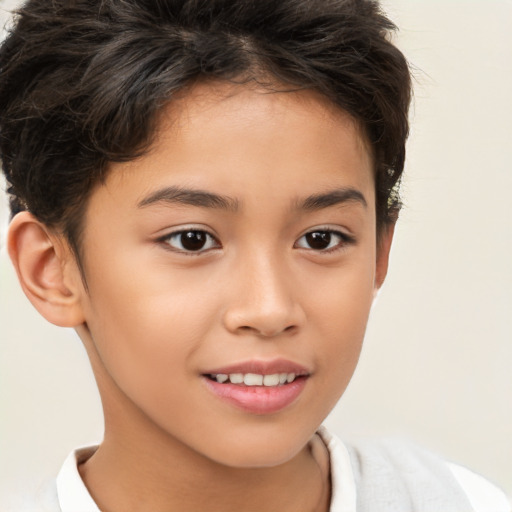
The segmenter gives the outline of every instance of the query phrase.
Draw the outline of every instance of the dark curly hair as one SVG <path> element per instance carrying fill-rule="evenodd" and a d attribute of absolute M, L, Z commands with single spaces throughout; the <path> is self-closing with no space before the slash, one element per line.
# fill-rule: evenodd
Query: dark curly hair
<path fill-rule="evenodd" d="M 188 85 L 203 79 L 245 82 L 256 80 L 271 88 L 279 84 L 291 89 L 315 89 L 353 117 L 362 128 L 373 150 L 378 230 L 396 218 L 400 206 L 397 189 L 404 165 L 411 86 L 410 71 L 403 55 L 389 40 L 395 26 L 384 16 L 376 0 L 28 0 L 16 13 L 13 26 L 0 49 L 0 152 L 13 214 L 26 209 L 48 226 L 62 231 L 79 257 L 81 223 L 91 189 L 105 178 L 110 162 L 128 161 L 141 155 L 150 147 L 155 131 L 158 111 Z"/>

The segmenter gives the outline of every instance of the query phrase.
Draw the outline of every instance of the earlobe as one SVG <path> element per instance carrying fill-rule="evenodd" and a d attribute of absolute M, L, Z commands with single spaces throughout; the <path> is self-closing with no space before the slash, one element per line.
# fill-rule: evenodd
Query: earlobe
<path fill-rule="evenodd" d="M 14 217 L 9 228 L 8 239 L 8 251 L 23 290 L 30 301 L 43 317 L 55 325 L 66 327 L 74 327 L 84 322 L 80 301 L 83 291 L 76 264 L 70 250 L 60 236 L 51 232 L 29 212 L 21 212 Z"/>
<path fill-rule="evenodd" d="M 376 296 L 386 277 L 388 269 L 390 251 L 394 234 L 395 224 L 394 222 L 384 227 L 383 227 L 377 242 L 376 270 L 375 279 L 375 296 Z"/>

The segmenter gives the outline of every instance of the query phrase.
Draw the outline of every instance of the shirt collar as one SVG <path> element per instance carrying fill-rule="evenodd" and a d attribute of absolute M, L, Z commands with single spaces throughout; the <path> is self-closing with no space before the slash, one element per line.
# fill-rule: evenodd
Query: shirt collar
<path fill-rule="evenodd" d="M 341 440 L 331 433 L 322 425 L 317 432 L 328 449 L 330 460 L 331 496 L 330 512 L 356 512 L 356 488 L 350 456 L 348 450 Z"/>
<path fill-rule="evenodd" d="M 331 499 L 330 512 L 356 512 L 356 489 L 349 454 L 344 444 L 323 426 L 317 431 L 329 451 L 330 461 L 331 489 Z M 101 512 L 97 506 L 88 491 L 78 471 L 78 465 L 84 462 L 92 456 L 96 450 L 98 446 L 90 446 L 77 449 L 70 453 L 64 463 L 57 477 L 57 491 L 61 512 Z"/>
<path fill-rule="evenodd" d="M 80 448 L 70 453 L 64 463 L 57 477 L 56 481 L 59 504 L 62 512 L 101 512 L 90 495 L 78 471 L 78 465 L 91 457 L 96 450 L 98 446 L 89 446 Z"/>

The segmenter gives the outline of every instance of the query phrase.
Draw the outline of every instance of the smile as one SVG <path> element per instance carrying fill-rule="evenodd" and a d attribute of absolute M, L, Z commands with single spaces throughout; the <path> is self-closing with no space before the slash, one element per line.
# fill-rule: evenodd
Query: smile
<path fill-rule="evenodd" d="M 293 405 L 304 390 L 311 376 L 311 372 L 302 366 L 287 360 L 279 359 L 271 361 L 249 361 L 211 370 L 202 374 L 203 380 L 207 388 L 217 399 L 247 413 L 261 415 L 277 413 Z"/>
<path fill-rule="evenodd" d="M 297 377 L 295 373 L 278 373 L 267 375 L 252 373 L 234 373 L 228 374 L 221 373 L 208 375 L 210 379 L 222 384 L 227 383 L 249 386 L 259 386 L 274 387 L 292 383 Z"/>

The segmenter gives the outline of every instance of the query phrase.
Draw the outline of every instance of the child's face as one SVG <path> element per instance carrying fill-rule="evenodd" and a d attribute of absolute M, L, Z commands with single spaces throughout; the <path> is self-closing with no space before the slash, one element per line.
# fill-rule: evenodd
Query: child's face
<path fill-rule="evenodd" d="M 335 111 L 312 92 L 270 93 L 221 85 L 199 86 L 164 113 L 156 143 L 150 153 L 135 162 L 115 164 L 104 185 L 94 190 L 88 207 L 84 237 L 84 266 L 90 293 L 83 295 L 83 312 L 87 327 L 78 329 L 89 352 L 106 407 L 107 433 L 116 423 L 116 415 L 139 426 L 142 442 L 150 443 L 153 434 L 220 463 L 237 466 L 270 466 L 290 459 L 302 449 L 344 391 L 355 369 L 374 292 L 385 274 L 387 250 L 376 251 L 375 201 L 371 157 L 358 129 L 346 114 Z M 213 382 L 212 374 L 301 374 L 293 383 L 267 387 Z M 265 378 L 267 384 L 275 384 L 276 376 Z"/>

